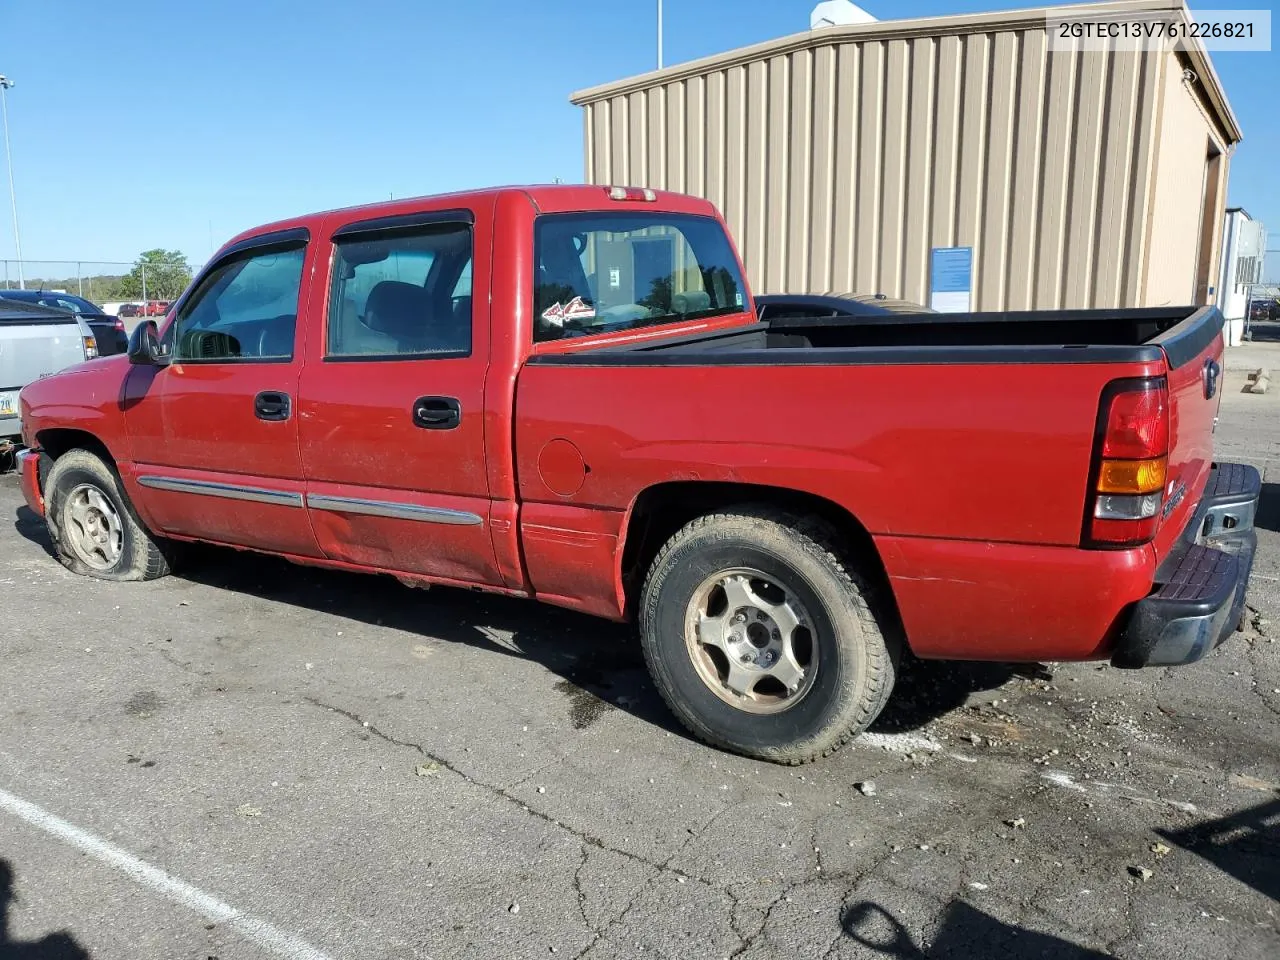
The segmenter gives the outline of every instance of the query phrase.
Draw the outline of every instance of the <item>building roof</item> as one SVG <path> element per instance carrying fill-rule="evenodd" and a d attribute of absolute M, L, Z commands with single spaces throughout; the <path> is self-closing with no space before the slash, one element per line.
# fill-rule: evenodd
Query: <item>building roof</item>
<path fill-rule="evenodd" d="M 1190 23 L 1191 15 L 1183 0 L 1114 0 L 1102 2 L 922 18 L 886 20 L 872 23 L 835 26 L 811 30 L 577 91 L 571 95 L 571 102 L 579 106 L 668 83 L 781 55 L 848 42 L 868 40 L 882 41 L 1045 27 L 1048 19 L 1082 15 L 1097 17 L 1165 11 Z M 1210 107 L 1231 145 L 1240 141 L 1243 135 L 1220 80 L 1203 45 L 1199 40 L 1188 40 L 1185 50 L 1193 69 L 1201 81 Z"/>

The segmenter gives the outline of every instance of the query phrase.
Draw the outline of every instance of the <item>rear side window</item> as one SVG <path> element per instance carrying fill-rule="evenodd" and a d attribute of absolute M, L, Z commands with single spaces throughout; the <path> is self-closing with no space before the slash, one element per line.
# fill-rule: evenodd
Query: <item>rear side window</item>
<path fill-rule="evenodd" d="M 745 290 L 732 248 L 721 224 L 713 218 L 665 214 L 608 214 L 545 215 L 536 221 L 535 342 L 542 342 L 731 314 L 744 310 Z"/>
<path fill-rule="evenodd" d="M 472 343 L 472 313 L 471 280 L 472 238 L 470 225 L 449 223 L 384 235 L 356 235 L 336 242 L 329 305 L 326 357 L 332 359 L 395 359 L 469 356 Z"/>
<path fill-rule="evenodd" d="M 173 322 L 174 360 L 190 362 L 286 361 L 292 358 L 305 248 L 300 244 L 292 248 L 251 251 L 220 264 L 204 276 Z"/>
<path fill-rule="evenodd" d="M 101 312 L 95 306 L 79 298 L 67 296 L 50 296 L 40 298 L 37 302 L 45 306 L 77 314 L 94 313 Z"/>

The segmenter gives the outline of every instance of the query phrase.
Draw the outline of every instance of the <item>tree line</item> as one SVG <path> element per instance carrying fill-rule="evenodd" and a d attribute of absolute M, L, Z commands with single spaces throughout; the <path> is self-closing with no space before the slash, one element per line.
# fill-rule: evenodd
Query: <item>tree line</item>
<path fill-rule="evenodd" d="M 182 251 L 155 248 L 141 253 L 128 273 L 121 275 L 100 274 L 89 276 L 27 278 L 24 283 L 27 289 L 59 290 L 74 294 L 84 291 L 84 297 L 100 302 L 142 300 L 144 296 L 149 300 L 174 300 L 183 292 L 192 279 L 193 271 Z M 16 286 L 16 281 L 10 277 L 11 286 Z"/>

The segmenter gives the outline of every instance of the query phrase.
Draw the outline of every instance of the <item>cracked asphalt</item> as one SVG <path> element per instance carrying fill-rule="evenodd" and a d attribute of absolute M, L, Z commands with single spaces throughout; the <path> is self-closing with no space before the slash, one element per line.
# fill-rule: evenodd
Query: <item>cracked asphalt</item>
<path fill-rule="evenodd" d="M 0 593 L 7 613 L 0 631 L 0 788 L 256 919 L 222 923 L 1 808 L 0 863 L 13 877 L 0 956 L 139 958 L 582 958 L 1091 958 L 1276 958 L 1280 949 L 1280 485 L 1280 395 L 1246 396 L 1242 371 L 1228 373 L 1217 455 L 1256 463 L 1268 476 L 1247 626 L 1201 665 L 1129 674 L 1091 663 L 1015 669 L 998 665 L 913 664 L 874 733 L 819 764 L 791 770 L 725 755 L 690 740 L 665 711 L 626 629 L 519 601 L 449 590 L 411 591 L 391 580 L 315 571 L 232 551 L 203 551 L 182 575 L 149 584 L 111 584 L 73 577 L 49 558 L 42 524 L 24 509 L 14 477 L 0 477 Z M 259 920 L 297 939 L 311 955 L 254 935 Z"/>

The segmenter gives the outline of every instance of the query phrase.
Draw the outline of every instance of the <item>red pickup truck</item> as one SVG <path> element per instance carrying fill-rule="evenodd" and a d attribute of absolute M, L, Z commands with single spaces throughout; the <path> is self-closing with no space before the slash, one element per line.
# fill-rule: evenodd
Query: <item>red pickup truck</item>
<path fill-rule="evenodd" d="M 1211 308 L 947 316 L 886 310 L 860 317 L 854 299 L 754 298 L 715 208 L 699 199 L 631 188 L 544 185 L 409 200 L 301 217 L 242 234 L 217 254 L 160 327 L 144 320 L 125 355 L 87 362 L 24 388 L 22 482 L 29 508 L 46 518 L 59 559 L 78 573 L 124 581 L 165 575 L 176 542 L 203 541 L 277 554 L 293 561 L 528 597 L 617 620 L 635 618 L 655 683 L 679 718 L 708 743 L 773 761 L 802 762 L 832 751 L 874 720 L 890 693 L 899 656 L 1010 661 L 1104 659 L 1125 667 L 1193 662 L 1215 647 L 1238 625 L 1253 554 L 1258 471 L 1211 460 L 1223 347 L 1221 314 Z"/>

